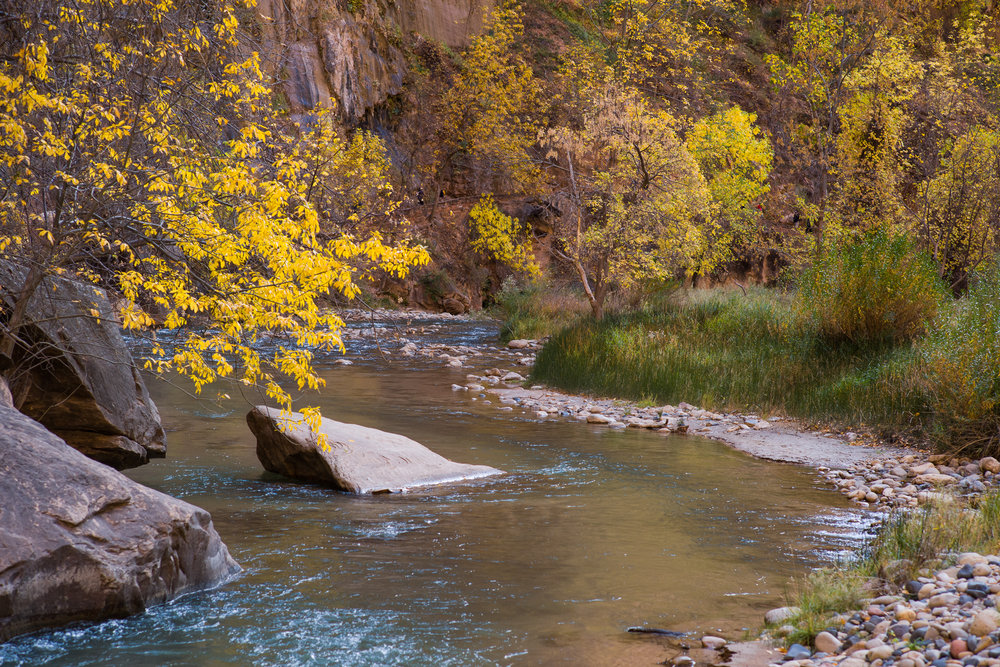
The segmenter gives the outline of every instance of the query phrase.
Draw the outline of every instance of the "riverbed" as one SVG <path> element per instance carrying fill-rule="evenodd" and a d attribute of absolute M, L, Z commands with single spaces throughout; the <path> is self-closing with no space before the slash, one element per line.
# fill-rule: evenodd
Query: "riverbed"
<path fill-rule="evenodd" d="M 485 397 L 450 390 L 470 369 L 447 367 L 425 358 L 401 359 L 378 351 L 392 347 L 388 330 L 379 345 L 355 341 L 348 356 L 354 365 L 337 365 L 335 355 L 320 362 L 327 388 L 303 401 L 322 406 L 325 416 L 408 435 L 451 459 L 503 468 L 508 475 L 432 491 L 359 498 L 263 473 L 243 416 L 257 397 L 236 395 L 222 404 L 188 395 L 184 386 L 151 379 L 150 388 L 168 432 L 168 458 L 128 472 L 133 479 L 205 508 L 245 573 L 216 590 L 190 595 L 137 617 L 31 635 L 0 647 L 0 664 L 106 665 L 335 665 L 656 664 L 668 654 L 665 639 L 626 632 L 634 625 L 735 638 L 760 624 L 764 610 L 783 604 L 789 581 L 812 568 L 847 556 L 857 549 L 875 517 L 853 507 L 807 468 L 756 460 L 710 439 L 637 430 L 617 431 L 585 424 L 537 420 L 532 414 L 500 410 Z M 422 340 L 483 345 L 496 339 L 493 323 L 464 321 L 426 332 Z"/>

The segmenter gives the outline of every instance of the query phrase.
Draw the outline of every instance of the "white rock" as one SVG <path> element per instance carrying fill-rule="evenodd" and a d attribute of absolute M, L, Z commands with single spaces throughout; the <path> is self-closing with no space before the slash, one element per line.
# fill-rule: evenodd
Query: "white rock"
<path fill-rule="evenodd" d="M 590 413 L 586 418 L 586 422 L 593 424 L 609 424 L 613 421 L 611 418 L 599 413 Z"/>
<path fill-rule="evenodd" d="M 869 661 L 872 661 L 878 659 L 886 660 L 893 652 L 893 647 L 889 645 L 883 645 L 871 649 L 868 654 Z"/>
<path fill-rule="evenodd" d="M 765 613 L 764 619 L 766 624 L 771 625 L 777 625 L 798 615 L 801 613 L 801 609 L 797 607 L 786 606 L 786 607 L 775 608 Z"/>
<path fill-rule="evenodd" d="M 462 385 L 456 384 L 452 384 L 451 387 L 452 391 L 469 391 L 468 387 Z"/>
<path fill-rule="evenodd" d="M 958 480 L 956 480 L 953 476 L 937 473 L 925 473 L 917 476 L 914 480 L 915 483 L 925 483 L 933 485 L 947 485 L 956 484 Z"/>
<path fill-rule="evenodd" d="M 719 637 L 706 635 L 702 638 L 701 642 L 704 647 L 709 649 L 716 650 L 722 647 L 727 643 L 725 639 Z"/>
<path fill-rule="evenodd" d="M 931 463 L 928 462 L 911 467 L 909 470 L 909 475 L 915 477 L 929 473 L 937 473 L 937 468 Z"/>
<path fill-rule="evenodd" d="M 990 455 L 980 460 L 979 463 L 980 469 L 985 472 L 990 472 L 994 474 L 1000 473 L 1000 461 Z"/>
<path fill-rule="evenodd" d="M 482 465 L 470 465 L 449 461 L 420 444 L 404 436 L 323 418 L 317 432 L 312 430 L 300 413 L 283 414 L 279 409 L 257 406 L 248 415 L 247 422 L 257 439 L 257 455 L 266 470 L 297 479 L 325 484 L 347 492 L 365 494 L 464 481 L 503 473 L 497 469 Z M 320 434 L 326 438 L 326 448 L 319 447 Z"/>
<path fill-rule="evenodd" d="M 513 339 L 506 344 L 509 349 L 524 349 L 529 347 L 534 342 L 529 340 L 523 339 Z"/>
<path fill-rule="evenodd" d="M 840 641 L 829 632 L 821 632 L 815 638 L 814 643 L 816 650 L 830 654 L 839 653 L 842 645 Z"/>
<path fill-rule="evenodd" d="M 950 593 L 942 593 L 944 594 L 935 595 L 928 599 L 928 607 L 932 609 L 940 607 L 950 607 L 958 603 L 958 596 Z"/>
<path fill-rule="evenodd" d="M 1000 614 L 994 609 L 986 609 L 977 614 L 969 624 L 968 629 L 969 633 L 978 637 L 983 637 L 995 631 L 1000 625 Z"/>
<path fill-rule="evenodd" d="M 966 552 L 959 555 L 956 562 L 960 567 L 969 564 L 974 565 L 980 563 L 987 563 L 988 559 L 984 556 L 978 553 L 972 552 Z"/>
<path fill-rule="evenodd" d="M 651 429 L 663 426 L 663 422 L 649 419 L 629 418 L 626 423 L 629 428 L 644 429 Z"/>

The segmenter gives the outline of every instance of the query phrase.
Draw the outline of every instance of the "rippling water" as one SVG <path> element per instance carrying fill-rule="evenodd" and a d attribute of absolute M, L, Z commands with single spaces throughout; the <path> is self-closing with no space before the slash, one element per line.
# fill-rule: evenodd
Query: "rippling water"
<path fill-rule="evenodd" d="M 625 633 L 633 625 L 735 635 L 758 624 L 765 609 L 781 604 L 789 578 L 856 549 L 870 521 L 804 469 L 755 460 L 706 439 L 556 422 L 540 423 L 519 412 L 504 412 L 449 387 L 467 373 L 424 360 L 392 361 L 381 358 L 370 343 L 353 344 L 355 365 L 326 368 L 327 387 L 317 401 L 327 416 L 405 434 L 454 460 L 498 466 L 509 475 L 431 492 L 358 498 L 262 473 L 244 417 L 246 404 L 231 412 L 160 381 L 150 383 L 169 435 L 169 458 L 129 472 L 132 478 L 210 510 L 219 533 L 246 572 L 217 590 L 188 596 L 133 618 L 32 635 L 0 646 L 0 664 L 107 665 L 335 665 L 654 664 L 664 658 L 659 639 Z M 453 343 L 476 342 L 496 334 L 488 324 L 459 324 L 429 335 Z"/>

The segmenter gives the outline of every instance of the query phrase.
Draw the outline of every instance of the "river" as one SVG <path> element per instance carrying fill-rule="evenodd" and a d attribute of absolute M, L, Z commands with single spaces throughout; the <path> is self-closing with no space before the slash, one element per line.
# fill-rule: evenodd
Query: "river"
<path fill-rule="evenodd" d="M 157 379 L 149 383 L 168 432 L 168 457 L 127 473 L 137 481 L 206 508 L 244 573 L 216 590 L 189 595 L 137 617 L 31 635 L 0 646 L 0 664 L 101 665 L 333 665 L 656 664 L 665 656 L 664 639 L 625 632 L 634 625 L 735 637 L 758 626 L 765 610 L 782 604 L 790 579 L 856 550 L 871 521 L 807 469 L 753 459 L 708 439 L 554 421 L 541 422 L 518 410 L 501 412 L 483 398 L 449 388 L 467 373 L 427 359 L 385 359 L 370 342 L 352 343 L 351 367 L 321 361 L 328 387 L 307 401 L 320 404 L 328 417 L 404 434 L 457 461 L 490 465 L 508 471 L 505 476 L 428 492 L 360 498 L 294 482 L 261 471 L 244 417 L 252 398 L 235 397 L 221 406 Z M 478 344 L 496 339 L 496 327 L 487 322 L 460 322 L 426 334 L 423 340 Z"/>

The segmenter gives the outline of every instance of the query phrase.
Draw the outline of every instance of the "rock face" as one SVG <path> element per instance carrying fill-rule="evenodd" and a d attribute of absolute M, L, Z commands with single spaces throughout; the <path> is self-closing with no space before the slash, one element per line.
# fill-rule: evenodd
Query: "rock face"
<path fill-rule="evenodd" d="M 442 457 L 409 438 L 357 425 L 343 423 L 324 418 L 320 429 L 327 437 L 328 450 L 318 447 L 316 434 L 303 422 L 300 413 L 293 413 L 288 421 L 282 419 L 279 410 L 258 405 L 247 416 L 248 425 L 257 439 L 257 455 L 266 470 L 296 479 L 328 485 L 343 491 L 359 493 L 399 492 L 410 488 L 448 483 L 502 474 L 500 470 L 487 466 L 456 463 Z"/>
<path fill-rule="evenodd" d="M 119 473 L 82 455 L 30 418 L 5 405 L 0 405 L 0 622 L 0 642 L 22 633 L 83 620 L 98 620 L 140 613 L 149 605 L 164 602 L 186 592 L 216 585 L 240 569 L 215 531 L 208 512 L 140 485 Z"/>
<path fill-rule="evenodd" d="M 462 48 L 482 30 L 484 14 L 493 4 L 492 0 L 403 0 L 391 3 L 368 0 L 352 3 L 347 7 L 332 0 L 260 0 L 259 7 L 265 59 L 277 73 L 292 110 L 298 113 L 335 101 L 343 116 L 350 121 L 357 121 L 370 109 L 401 91 L 406 69 L 406 60 L 400 45 L 401 37 L 415 33 L 454 48 Z"/>
<path fill-rule="evenodd" d="M 17 347 L 12 355 L 14 368 L 7 372 L 15 407 L 42 424 L 91 458 L 120 469 L 138 466 L 147 462 L 150 457 L 165 457 L 165 438 L 158 414 L 121 335 L 110 304 L 102 290 L 75 281 L 49 277 L 36 291 L 29 303 L 30 325 L 20 331 L 20 335 L 29 344 Z M 15 294 L 24 282 L 26 270 L 17 265 L 0 261 L 0 303 L 12 308 Z"/>

